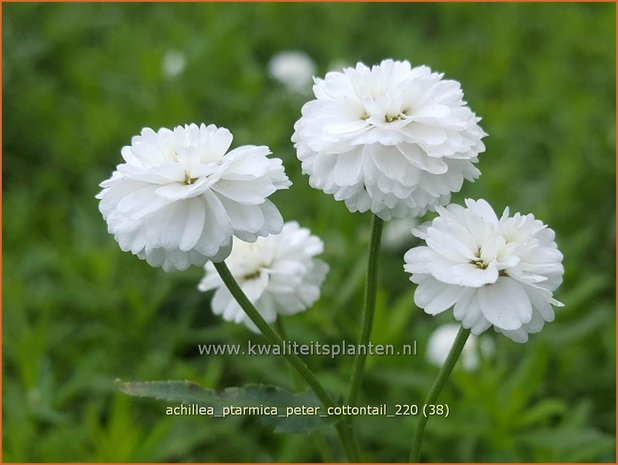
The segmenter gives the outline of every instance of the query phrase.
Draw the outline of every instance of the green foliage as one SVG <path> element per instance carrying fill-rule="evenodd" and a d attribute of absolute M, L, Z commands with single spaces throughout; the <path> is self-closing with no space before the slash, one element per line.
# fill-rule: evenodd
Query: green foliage
<path fill-rule="evenodd" d="M 218 389 L 249 383 L 294 386 L 282 357 L 200 356 L 196 344 L 262 342 L 243 327 L 223 322 L 209 311 L 209 295 L 196 292 L 200 269 L 169 275 L 119 250 L 97 211 L 96 188 L 120 160 L 119 150 L 143 127 L 169 127 L 190 122 L 211 122 L 231 129 L 235 144 L 266 144 L 282 159 L 294 186 L 274 198 L 286 219 L 296 219 L 324 239 L 330 271 L 320 300 L 312 310 L 285 320 L 290 340 L 327 343 L 356 340 L 370 216 L 348 213 L 344 205 L 309 187 L 289 139 L 307 95 L 292 94 L 268 76 L 267 63 L 278 50 L 301 49 L 316 61 L 321 76 L 337 62 L 373 64 L 388 56 L 426 65 L 461 82 L 470 106 L 483 120 L 487 149 L 480 157 L 481 178 L 453 198 L 487 198 L 498 211 L 509 204 L 511 211 L 531 212 L 555 229 L 567 272 L 556 297 L 566 304 L 553 322 L 523 346 L 491 333 L 497 350 L 472 374 L 457 368 L 439 400 L 451 406 L 450 418 L 432 418 L 427 427 L 422 459 L 432 462 L 615 461 L 615 4 L 404 4 L 62 4 L 3 4 L 3 427 L 3 462 L 191 462 L 320 461 L 316 445 L 304 435 L 277 435 L 252 418 L 207 419 L 166 416 L 161 403 L 118 394 L 114 379 L 186 379 Z M 413 306 L 411 285 L 402 269 L 402 255 L 408 245 L 382 252 L 374 343 L 418 343 L 418 356 L 369 357 L 359 402 L 367 404 L 420 404 L 438 370 L 423 359 L 429 334 L 453 315 L 429 317 Z M 405 461 L 416 417 L 356 417 L 367 460 Z M 306 357 L 329 391 L 343 393 L 351 372 L 351 358 Z M 168 52 L 183 53 L 187 69 L 173 78 L 162 71 L 162 61 Z"/>
<path fill-rule="evenodd" d="M 305 433 L 325 428 L 330 425 L 319 414 L 320 402 L 312 392 L 296 393 L 289 392 L 277 386 L 249 384 L 242 387 L 230 387 L 218 392 L 212 389 L 204 388 L 188 381 L 170 381 L 126 382 L 119 382 L 120 390 L 132 396 L 144 397 L 190 405 L 194 404 L 213 409 L 209 416 L 224 417 L 228 415 L 238 415 L 234 409 L 266 407 L 268 411 L 264 414 L 254 413 L 249 414 L 258 416 L 259 420 L 266 425 L 273 426 L 276 433 Z"/>

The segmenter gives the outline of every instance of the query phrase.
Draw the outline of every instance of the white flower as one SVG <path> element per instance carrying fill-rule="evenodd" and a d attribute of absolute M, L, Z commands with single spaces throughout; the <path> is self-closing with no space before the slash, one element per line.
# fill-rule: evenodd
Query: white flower
<path fill-rule="evenodd" d="M 328 265 L 313 257 L 323 252 L 323 242 L 316 236 L 312 235 L 308 229 L 300 227 L 297 222 L 286 222 L 280 234 L 261 238 L 251 244 L 235 239 L 231 253 L 226 262 L 232 274 L 246 295 L 267 322 L 271 323 L 276 320 L 277 314 L 288 315 L 300 312 L 312 305 L 319 298 L 321 285 L 328 271 Z M 216 289 L 212 302 L 212 309 L 215 314 L 222 315 L 225 320 L 244 324 L 253 331 L 257 329 L 224 285 L 212 263 L 206 263 L 206 274 L 198 286 L 201 291 Z"/>
<path fill-rule="evenodd" d="M 334 196 L 336 200 L 344 200 L 350 211 L 371 211 L 385 220 L 421 215 L 439 204 L 447 204 L 451 193 L 461 190 L 464 179 L 473 180 L 481 173 L 472 165 L 478 161 L 477 155 L 485 149 L 481 139 L 486 135 L 476 122 L 480 121 L 465 103 L 459 82 L 442 79 L 443 74 L 433 73 L 426 65 L 412 68 L 408 61 L 385 60 L 370 69 L 360 62 L 355 67 L 328 73 L 323 80 L 317 79 L 313 89 L 316 99 L 305 104 L 292 137 L 304 174 L 308 174 L 310 185 Z"/>
<path fill-rule="evenodd" d="M 191 265 L 202 266 L 209 260 L 221 261 L 230 253 L 233 235 L 250 242 L 261 236 L 280 232 L 283 222 L 279 210 L 266 198 L 277 190 L 286 188 L 291 184 L 284 172 L 281 159 L 268 159 L 269 149 L 264 146 L 241 146 L 227 153 L 232 141 L 232 135 L 227 129 L 210 126 L 190 124 L 173 130 L 161 129 L 157 132 L 147 128 L 142 130 L 141 135 L 133 137 L 131 145 L 123 148 L 121 153 L 125 163 L 119 164 L 111 177 L 100 184 L 103 189 L 97 196 L 100 201 L 99 208 L 108 225 L 108 231 L 114 235 L 123 251 L 130 251 L 153 266 L 162 266 L 165 271 L 184 270 Z"/>
<path fill-rule="evenodd" d="M 186 67 L 186 58 L 184 54 L 178 51 L 173 51 L 173 50 L 165 53 L 162 60 L 162 70 L 163 74 L 166 78 L 171 79 L 183 73 Z"/>
<path fill-rule="evenodd" d="M 413 248 L 406 253 L 404 269 L 411 274 L 410 280 L 418 285 L 414 295 L 416 305 L 432 316 L 454 306 L 454 317 L 476 336 L 493 325 L 495 330 L 504 334 L 516 342 L 527 342 L 528 334 L 539 332 L 546 322 L 554 321 L 553 306 L 564 305 L 553 298 L 553 292 L 561 285 L 563 275 L 562 256 L 554 240 L 555 232 L 530 214 L 509 216 L 508 207 L 499 220 L 486 200 L 465 200 L 467 208 L 455 204 L 437 208 L 439 215 L 430 224 L 419 227 L 413 234 L 426 241 L 427 245 Z"/>
<path fill-rule="evenodd" d="M 273 56 L 268 65 L 270 75 L 289 89 L 296 92 L 303 92 L 308 91 L 314 75 L 316 71 L 316 66 L 312 59 L 305 53 L 301 51 L 291 50 L 280 52 Z"/>
<path fill-rule="evenodd" d="M 453 344 L 459 329 L 461 325 L 455 324 L 446 324 L 437 328 L 429 337 L 426 354 L 427 360 L 435 366 L 442 367 Z M 491 356 L 494 352 L 494 345 L 492 340 L 488 339 L 481 339 L 473 335 L 470 335 L 463 349 L 461 356 L 461 363 L 463 368 L 467 371 L 475 371 L 478 367 L 479 363 L 478 350 L 484 356 Z"/>

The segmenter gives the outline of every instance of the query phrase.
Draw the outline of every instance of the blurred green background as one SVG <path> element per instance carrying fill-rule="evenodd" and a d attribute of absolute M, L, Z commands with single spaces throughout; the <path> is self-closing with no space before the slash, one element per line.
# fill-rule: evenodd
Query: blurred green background
<path fill-rule="evenodd" d="M 480 158 L 481 178 L 453 198 L 487 198 L 499 212 L 508 204 L 512 211 L 531 212 L 555 229 L 567 272 L 556 297 L 566 304 L 553 322 L 523 346 L 489 332 L 481 337 L 495 340 L 496 350 L 474 373 L 457 368 L 441 398 L 451 406 L 450 418 L 430 420 L 422 453 L 425 461 L 569 461 L 615 461 L 615 4 L 3 4 L 3 462 L 178 461 L 319 461 L 315 445 L 303 435 L 278 436 L 251 418 L 212 419 L 164 416 L 164 404 L 118 394 L 113 380 L 188 379 L 216 389 L 257 381 L 292 387 L 289 371 L 280 357 L 199 357 L 197 343 L 242 343 L 259 338 L 210 314 L 209 295 L 196 291 L 201 269 L 169 275 L 119 250 L 100 215 L 94 196 L 120 159 L 120 148 L 144 127 L 168 127 L 191 122 L 214 123 L 232 130 L 235 144 L 267 144 L 283 161 L 294 186 L 274 197 L 286 219 L 297 219 L 325 240 L 324 258 L 332 267 L 316 307 L 286 320 L 289 335 L 300 342 L 356 340 L 366 250 L 370 216 L 348 213 L 343 204 L 309 187 L 290 141 L 294 123 L 309 96 L 291 92 L 267 74 L 270 57 L 287 48 L 305 51 L 316 63 L 320 77 L 332 67 L 361 61 L 371 65 L 388 56 L 430 66 L 461 82 L 469 105 L 483 120 L 487 150 Z M 374 343 L 419 343 L 417 357 L 370 357 L 360 401 L 364 403 L 420 403 L 438 370 L 423 356 L 430 332 L 454 318 L 450 312 L 433 319 L 413 306 L 413 289 L 402 269 L 402 254 L 414 243 L 411 239 L 383 250 Z M 406 461 L 415 418 L 357 418 L 367 460 Z M 306 360 L 333 393 L 342 392 L 349 378 L 352 359 L 311 357 Z M 164 70 L 172 55 L 176 71 Z"/>

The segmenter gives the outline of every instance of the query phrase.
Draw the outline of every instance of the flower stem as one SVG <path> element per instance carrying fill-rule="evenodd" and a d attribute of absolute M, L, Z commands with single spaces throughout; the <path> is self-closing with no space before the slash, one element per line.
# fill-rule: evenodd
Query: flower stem
<path fill-rule="evenodd" d="M 286 368 L 289 368 L 292 381 L 294 389 L 299 391 L 303 389 L 305 386 L 303 379 L 300 377 L 298 372 L 294 368 L 294 367 L 288 364 Z M 282 318 L 278 317 L 275 322 L 275 327 L 279 335 L 284 341 L 288 341 L 287 332 Z"/>
<path fill-rule="evenodd" d="M 364 305 L 362 314 L 361 331 L 359 342 L 359 346 L 367 347 L 370 340 L 374 316 L 377 286 L 378 262 L 378 258 L 383 222 L 380 218 L 374 215 L 372 219 L 371 235 L 367 270 L 365 286 Z M 349 405 L 355 405 L 357 400 L 366 359 L 366 350 L 359 350 L 354 361 L 353 369 L 347 401 Z"/>
<path fill-rule="evenodd" d="M 452 346 L 446 359 L 425 400 L 424 404 L 429 405 L 434 404 L 461 354 L 467 340 L 470 334 L 470 330 L 462 327 L 459 330 Z M 420 451 L 424 430 L 428 419 L 425 415 L 421 415 L 413 437 L 409 461 L 412 462 L 418 462 L 420 458 Z"/>
<path fill-rule="evenodd" d="M 316 447 L 321 456 L 324 463 L 334 462 L 334 459 L 322 432 L 318 430 L 310 433 Z M 296 390 L 301 390 L 304 386 L 303 380 L 299 377 L 297 372 L 292 367 L 288 365 L 289 370 L 290 369 L 293 385 Z M 277 331 L 283 340 L 287 341 L 288 339 L 283 319 L 283 318 L 276 318 L 275 325 Z"/>
<path fill-rule="evenodd" d="M 282 318 L 277 318 L 275 321 L 275 327 L 279 335 L 283 340 L 287 340 L 288 339 L 286 330 Z"/>
<path fill-rule="evenodd" d="M 273 330 L 246 296 L 231 273 L 225 262 L 213 263 L 213 264 L 227 288 L 247 315 L 268 341 L 271 344 L 279 346 L 283 349 L 284 343 L 282 338 Z M 336 405 L 314 374 L 304 362 L 301 358 L 294 354 L 288 354 L 283 351 L 286 360 L 299 374 L 307 383 L 312 390 L 325 407 L 333 407 Z M 360 456 L 358 450 L 354 446 L 354 442 L 350 430 L 346 427 L 345 422 L 342 421 L 335 424 L 335 426 L 349 461 L 358 462 Z"/>

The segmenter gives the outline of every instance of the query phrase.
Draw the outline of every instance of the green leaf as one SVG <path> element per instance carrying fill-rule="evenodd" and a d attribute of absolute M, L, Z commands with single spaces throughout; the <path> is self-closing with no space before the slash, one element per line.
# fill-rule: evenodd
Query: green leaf
<path fill-rule="evenodd" d="M 593 428 L 583 426 L 577 429 L 549 427 L 531 430 L 518 436 L 522 444 L 543 450 L 552 450 L 557 454 L 556 461 L 582 462 L 591 461 L 593 457 L 599 457 L 605 454 L 609 454 L 613 452 L 615 445 L 615 441 L 612 435 L 605 433 Z"/>
<path fill-rule="evenodd" d="M 303 433 L 317 430 L 330 426 L 333 421 L 327 421 L 326 412 L 312 392 L 293 393 L 274 385 L 249 384 L 243 387 L 230 387 L 220 391 L 203 387 L 193 382 L 169 380 L 165 381 L 123 382 L 118 379 L 117 383 L 121 391 L 131 396 L 152 398 L 187 405 L 187 407 L 196 406 L 192 411 L 197 412 L 197 407 L 205 407 L 200 414 L 220 418 L 231 416 L 255 416 L 264 424 L 274 427 L 276 433 Z"/>
<path fill-rule="evenodd" d="M 518 423 L 520 427 L 526 427 L 543 422 L 549 419 L 553 416 L 562 416 L 568 411 L 568 407 L 565 402 L 559 399 L 546 399 L 541 401 L 523 413 Z"/>

